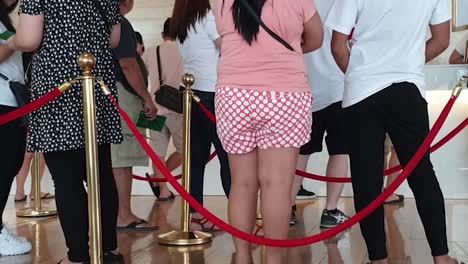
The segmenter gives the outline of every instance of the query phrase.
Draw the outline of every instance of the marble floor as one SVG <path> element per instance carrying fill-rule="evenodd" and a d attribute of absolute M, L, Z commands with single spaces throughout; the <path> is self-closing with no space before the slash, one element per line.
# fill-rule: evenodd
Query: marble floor
<path fill-rule="evenodd" d="M 171 202 L 157 202 L 151 196 L 135 196 L 132 201 L 134 210 L 139 216 L 159 225 L 161 229 L 157 232 L 119 233 L 119 247 L 125 258 L 126 264 L 177 264 L 181 263 L 206 264 L 226 264 L 231 263 L 233 251 L 233 244 L 230 236 L 224 233 L 216 233 L 212 243 L 199 247 L 186 248 L 168 247 L 158 244 L 158 234 L 178 228 L 179 222 L 180 202 L 179 198 Z M 28 255 L 12 257 L 0 257 L 0 264 L 55 264 L 67 254 L 59 223 L 56 217 L 41 219 L 15 218 L 15 210 L 20 209 L 25 204 L 14 204 L 11 197 L 3 217 L 13 231 L 27 238 L 33 242 L 33 251 Z M 387 206 L 386 211 L 388 238 L 388 245 L 391 263 L 406 264 L 431 264 L 430 251 L 426 241 L 422 225 L 417 215 L 414 200 L 408 199 L 403 206 Z M 336 264 L 341 263 L 358 264 L 365 263 L 367 256 L 364 243 L 359 230 L 359 226 L 355 226 L 347 232 L 332 240 L 304 247 L 288 249 L 285 255 L 285 263 L 298 264 Z M 449 245 L 452 255 L 463 261 L 468 261 L 468 200 L 446 200 Z M 314 200 L 298 201 L 298 215 L 299 223 L 290 229 L 290 238 L 298 238 L 315 234 L 320 232 L 319 223 L 321 212 L 325 199 L 319 198 Z M 226 201 L 224 197 L 209 196 L 205 201 L 205 206 L 222 218 L 226 220 Z M 343 198 L 338 206 L 349 215 L 355 214 L 351 198 Z M 257 245 L 253 250 L 254 259 L 255 263 L 265 263 L 263 259 L 265 248 Z M 44 205 L 54 206 L 54 202 L 49 200 Z"/>

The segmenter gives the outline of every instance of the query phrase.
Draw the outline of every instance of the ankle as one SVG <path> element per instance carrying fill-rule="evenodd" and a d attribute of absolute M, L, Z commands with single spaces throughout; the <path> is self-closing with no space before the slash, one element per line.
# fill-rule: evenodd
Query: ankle
<path fill-rule="evenodd" d="M 384 260 L 378 260 L 372 261 L 369 263 L 374 264 L 388 264 L 387 259 L 382 259 Z"/>
<path fill-rule="evenodd" d="M 434 263 L 435 264 L 455 264 L 457 263 L 456 260 L 455 260 L 448 255 L 445 255 L 441 256 L 437 256 L 433 257 Z"/>

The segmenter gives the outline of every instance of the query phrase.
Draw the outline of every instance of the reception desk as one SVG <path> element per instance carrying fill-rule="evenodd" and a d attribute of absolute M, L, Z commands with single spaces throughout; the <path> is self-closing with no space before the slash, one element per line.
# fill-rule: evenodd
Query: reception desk
<path fill-rule="evenodd" d="M 468 198 L 468 129 L 465 129 L 450 142 L 431 156 L 435 170 L 438 176 L 441 186 L 446 198 Z M 427 93 L 426 97 L 429 105 L 429 112 L 431 124 L 435 121 L 451 94 L 451 90 L 455 85 L 459 77 L 468 70 L 468 66 L 432 65 L 425 68 L 425 72 L 427 83 Z M 468 90 L 465 89 L 458 100 L 440 133 L 437 137 L 436 142 L 440 139 L 463 121 L 468 115 Z M 223 193 L 219 175 L 219 165 L 217 159 L 215 159 L 207 165 L 205 181 L 205 195 L 222 195 Z M 312 155 L 308 167 L 308 171 L 319 174 L 324 174 L 328 157 L 327 152 Z M 308 189 L 314 191 L 318 195 L 323 197 L 326 193 L 326 185 L 322 182 L 318 182 L 306 179 L 303 185 Z M 133 193 L 136 195 L 153 195 L 147 182 L 142 182 L 134 181 Z M 50 176 L 46 175 L 43 182 L 43 190 L 53 192 Z M 412 194 L 406 182 L 398 192 L 412 198 Z M 134 169 L 135 174 L 142 175 L 146 172 L 152 171 L 149 167 L 138 167 Z M 343 195 L 348 196 L 352 196 L 352 189 L 350 184 L 346 184 Z M 180 168 L 176 173 L 180 173 Z M 169 151 L 173 151 L 172 147 Z"/>

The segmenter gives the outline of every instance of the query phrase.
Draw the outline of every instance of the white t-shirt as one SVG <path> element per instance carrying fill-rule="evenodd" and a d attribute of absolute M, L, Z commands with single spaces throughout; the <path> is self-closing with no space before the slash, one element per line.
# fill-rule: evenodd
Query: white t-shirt
<path fill-rule="evenodd" d="M 341 101 L 343 97 L 344 83 L 344 75 L 335 62 L 331 50 L 331 44 L 332 30 L 328 28 L 324 28 L 324 40 L 321 48 L 313 52 L 304 55 L 305 61 L 307 67 L 309 83 L 311 87 L 313 97 L 312 112 L 317 112 L 329 106 L 334 103 Z M 328 14 L 333 2 L 332 0 L 315 0 L 315 4 L 318 12 L 322 20 L 325 20 Z"/>
<path fill-rule="evenodd" d="M 14 81 L 24 83 L 24 74 L 22 60 L 22 52 L 15 52 L 6 60 L 0 63 L 0 73 L 5 76 L 9 78 L 10 81 Z M 0 105 L 10 106 L 14 107 L 18 106 L 16 99 L 11 91 L 9 86 L 9 82 L 4 80 L 3 78 L 0 78 Z M 0 34 L 8 30 L 0 21 Z M 6 41 L 0 39 L 0 45 L 5 45 Z"/>
<path fill-rule="evenodd" d="M 220 53 L 216 47 L 214 41 L 220 37 L 216 29 L 215 18 L 211 10 L 209 11 L 205 17 L 197 22 L 194 27 L 189 30 L 187 37 L 183 44 L 178 41 L 179 50 L 183 60 L 185 72 L 193 74 L 195 78 L 195 82 L 192 88 L 196 90 L 210 92 L 215 92 L 217 77 L 217 67 Z"/>
<path fill-rule="evenodd" d="M 456 47 L 456 50 L 460 55 L 465 56 L 467 42 L 468 40 L 468 34 L 465 34 L 465 35 L 460 42 L 459 41 Z"/>
<path fill-rule="evenodd" d="M 424 97 L 425 82 L 423 71 L 425 60 L 426 31 L 429 24 L 434 25 L 448 21 L 451 17 L 451 9 L 450 0 L 394 0 L 390 1 L 362 0 L 335 0 L 326 20 L 325 25 L 338 32 L 349 35 L 353 27 L 356 27 L 353 35 L 350 61 L 345 77 L 345 87 L 343 101 L 343 107 L 351 106 L 397 82 L 410 82 L 416 85 Z"/>

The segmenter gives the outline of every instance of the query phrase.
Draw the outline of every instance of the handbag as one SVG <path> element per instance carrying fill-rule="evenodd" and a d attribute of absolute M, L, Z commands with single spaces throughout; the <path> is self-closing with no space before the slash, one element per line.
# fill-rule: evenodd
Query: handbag
<path fill-rule="evenodd" d="M 0 78 L 4 79 L 9 85 L 9 87 L 13 94 L 17 102 L 18 107 L 20 108 L 30 103 L 31 101 L 31 91 L 29 86 L 19 82 L 12 81 L 5 75 L 1 73 L 0 74 Z M 29 115 L 26 115 L 21 118 L 20 123 L 21 126 L 28 126 L 29 122 Z"/>
<path fill-rule="evenodd" d="M 160 86 L 159 90 L 155 94 L 155 101 L 160 105 L 165 107 L 170 110 L 180 114 L 183 113 L 183 99 L 181 91 L 183 91 L 184 87 L 179 87 L 179 89 L 173 87 L 165 84 L 162 78 L 162 71 L 160 55 L 160 45 L 157 48 L 157 59 L 159 79 Z"/>

